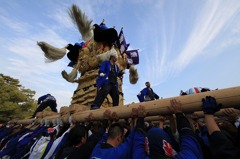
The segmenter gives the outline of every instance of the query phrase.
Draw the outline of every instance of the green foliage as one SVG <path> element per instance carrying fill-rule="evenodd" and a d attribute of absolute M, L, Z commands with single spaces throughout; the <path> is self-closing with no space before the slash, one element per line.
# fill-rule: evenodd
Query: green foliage
<path fill-rule="evenodd" d="M 33 97 L 35 95 L 35 91 L 33 91 L 29 89 L 24 88 L 20 83 L 18 79 L 15 79 L 9 76 L 6 76 L 2 74 L 0 74 L 0 123 L 2 123 L 15 119 L 23 119 L 32 115 L 35 110 L 37 106 L 37 104 Z"/>

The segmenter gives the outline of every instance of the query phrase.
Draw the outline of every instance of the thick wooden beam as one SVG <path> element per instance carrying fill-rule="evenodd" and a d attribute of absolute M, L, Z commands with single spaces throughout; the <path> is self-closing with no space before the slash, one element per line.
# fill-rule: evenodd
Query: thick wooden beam
<path fill-rule="evenodd" d="M 170 100 L 175 98 L 176 99 L 182 103 L 182 109 L 184 113 L 191 113 L 202 110 L 201 106 L 202 104 L 202 98 L 206 98 L 204 97 L 209 96 L 215 97 L 217 101 L 217 103 L 221 103 L 223 106 L 222 108 L 236 107 L 240 107 L 240 86 L 236 87 L 229 88 L 216 90 L 195 94 L 190 95 L 180 96 L 152 101 L 139 103 L 129 104 L 129 105 L 113 107 L 94 110 L 88 110 L 81 112 L 79 112 L 72 114 L 72 118 L 76 121 L 80 122 L 84 122 L 87 117 L 88 117 L 91 112 L 93 115 L 94 120 L 102 120 L 104 111 L 107 109 L 111 109 L 111 112 L 116 112 L 120 119 L 123 118 L 129 118 L 131 115 L 132 108 L 136 108 L 141 105 L 145 107 L 146 111 L 148 112 L 148 116 L 152 116 L 165 115 L 171 114 L 171 113 L 168 108 L 170 104 Z M 63 122 L 68 122 L 68 117 L 70 113 L 67 112 L 62 118 Z M 50 117 L 46 117 L 49 119 L 60 118 L 60 116 L 56 115 L 58 116 Z M 16 122 L 19 123 L 23 123 L 20 121 Z M 29 119 L 30 122 L 33 119 Z M 24 123 L 26 123 L 26 120 L 24 120 Z"/>
<path fill-rule="evenodd" d="M 224 109 L 221 109 L 221 110 L 215 113 L 214 116 L 226 116 L 224 112 Z M 193 113 L 197 115 L 196 116 L 200 118 L 204 117 L 204 115 L 203 111 L 198 111 Z M 240 110 L 234 110 L 234 112 L 239 113 L 240 113 Z M 239 107 L 240 107 L 240 105 L 236 106 Z"/>
<path fill-rule="evenodd" d="M 203 109 L 201 108 L 202 102 L 202 98 L 206 98 L 204 97 L 209 96 L 215 97 L 217 101 L 217 103 L 221 103 L 223 105 L 222 108 L 236 107 L 240 105 L 240 87 L 238 86 L 239 87 L 235 87 L 229 88 L 216 90 L 195 94 L 175 97 L 162 99 L 153 101 L 138 103 L 121 106 L 114 107 L 95 110 L 90 110 L 74 114 L 73 113 L 73 117 L 76 121 L 80 122 L 84 122 L 86 117 L 91 113 L 93 113 L 93 116 L 95 120 L 101 120 L 103 116 L 103 112 L 107 109 L 109 109 L 113 112 L 117 112 L 119 118 L 128 118 L 131 116 L 131 112 L 132 108 L 136 108 L 141 105 L 144 106 L 147 111 L 149 116 L 164 115 L 171 114 L 171 113 L 168 108 L 170 104 L 170 100 L 174 98 L 181 102 L 182 104 L 182 109 L 184 113 L 191 113 L 196 111 L 200 111 Z"/>

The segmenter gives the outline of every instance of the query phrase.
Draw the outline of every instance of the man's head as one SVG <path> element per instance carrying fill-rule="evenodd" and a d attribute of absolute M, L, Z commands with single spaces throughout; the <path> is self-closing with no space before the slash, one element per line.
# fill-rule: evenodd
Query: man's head
<path fill-rule="evenodd" d="M 176 153 L 172 147 L 171 143 L 171 139 L 170 138 L 166 132 L 160 128 L 154 127 L 152 127 L 147 133 L 147 135 L 149 143 L 150 157 L 156 159 L 169 158 L 173 158 Z"/>
<path fill-rule="evenodd" d="M 117 61 L 117 56 L 113 55 L 111 55 L 109 60 L 114 63 Z"/>
<path fill-rule="evenodd" d="M 70 130 L 68 139 L 71 146 L 78 146 L 86 143 L 87 137 L 88 132 L 87 131 L 85 127 L 85 126 L 80 125 L 76 125 Z"/>
<path fill-rule="evenodd" d="M 150 88 L 150 82 L 146 82 L 145 84 L 147 88 Z"/>
<path fill-rule="evenodd" d="M 119 123 L 115 123 L 113 124 L 109 127 L 108 134 L 108 143 L 110 142 L 111 145 L 115 147 L 116 147 L 122 143 L 124 138 L 124 129 Z"/>
<path fill-rule="evenodd" d="M 46 135 L 51 137 L 51 139 L 55 140 L 57 136 L 58 130 L 55 128 L 50 127 L 50 128 L 47 129 L 47 134 Z"/>

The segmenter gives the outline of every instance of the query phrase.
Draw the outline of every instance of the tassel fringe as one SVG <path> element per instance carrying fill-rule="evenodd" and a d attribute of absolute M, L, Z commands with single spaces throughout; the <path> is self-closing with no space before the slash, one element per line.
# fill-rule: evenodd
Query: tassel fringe
<path fill-rule="evenodd" d="M 66 48 L 58 48 L 54 47 L 49 44 L 45 42 L 37 42 L 37 45 L 41 48 L 44 53 L 45 58 L 46 57 L 45 61 L 48 62 L 53 62 L 58 60 L 64 57 L 66 53 Z"/>
<path fill-rule="evenodd" d="M 93 36 L 93 32 L 91 28 L 91 26 L 92 20 L 88 20 L 88 18 L 85 14 L 85 13 L 82 12 L 77 5 L 73 4 L 71 8 L 70 8 L 68 12 L 71 18 L 75 25 L 76 24 L 78 28 L 78 29 L 82 36 L 82 38 L 85 42 L 86 41 L 90 40 Z"/>
<path fill-rule="evenodd" d="M 131 65 L 129 69 L 129 80 L 131 84 L 136 84 L 139 78 L 137 70 L 134 66 L 135 65 Z"/>

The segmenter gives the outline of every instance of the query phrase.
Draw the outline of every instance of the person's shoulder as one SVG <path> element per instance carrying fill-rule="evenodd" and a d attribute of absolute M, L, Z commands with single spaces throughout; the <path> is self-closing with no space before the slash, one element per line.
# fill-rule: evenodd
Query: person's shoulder
<path fill-rule="evenodd" d="M 110 64 L 110 62 L 111 61 L 107 60 L 102 63 L 103 64 Z"/>
<path fill-rule="evenodd" d="M 103 67 L 104 65 L 104 67 L 108 65 L 110 65 L 110 61 L 107 60 L 107 61 L 102 62 L 101 67 Z"/>
<path fill-rule="evenodd" d="M 144 91 L 148 90 L 148 88 L 146 87 L 141 90 Z"/>
<path fill-rule="evenodd" d="M 72 154 L 75 150 L 76 152 L 76 148 L 70 147 L 65 147 L 62 152 L 61 155 L 61 157 L 66 157 L 70 155 L 68 154 Z"/>

